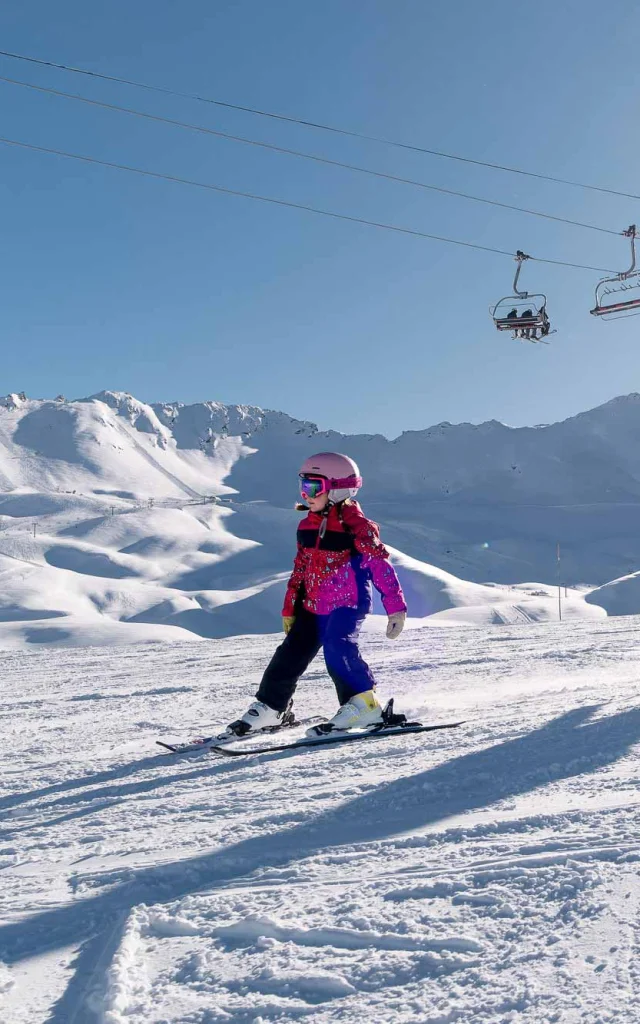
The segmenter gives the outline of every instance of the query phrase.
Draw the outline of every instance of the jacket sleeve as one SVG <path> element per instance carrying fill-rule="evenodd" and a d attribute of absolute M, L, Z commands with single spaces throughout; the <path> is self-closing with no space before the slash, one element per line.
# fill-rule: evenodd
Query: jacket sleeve
<path fill-rule="evenodd" d="M 303 550 L 300 544 L 298 544 L 292 572 L 288 582 L 285 597 L 282 613 L 283 617 L 288 617 L 294 615 L 296 599 L 304 578 L 304 571 Z"/>
<path fill-rule="evenodd" d="M 381 595 L 384 608 L 388 615 L 408 610 L 397 575 L 389 560 L 389 553 L 379 538 L 379 529 L 376 523 L 366 518 L 357 503 L 348 503 L 343 506 L 343 521 L 345 526 L 353 536 L 355 549 L 362 555 L 362 566 L 369 570 L 373 584 Z"/>

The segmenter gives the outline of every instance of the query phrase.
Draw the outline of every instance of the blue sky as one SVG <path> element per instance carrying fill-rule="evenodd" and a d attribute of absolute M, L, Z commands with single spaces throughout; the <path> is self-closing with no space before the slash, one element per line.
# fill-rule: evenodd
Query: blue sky
<path fill-rule="evenodd" d="M 513 263 L 508 259 L 0 145 L 2 391 L 24 390 L 32 397 L 83 396 L 105 388 L 129 391 L 144 400 L 218 400 L 276 408 L 338 430 L 394 435 L 438 422 L 495 419 L 517 425 L 557 420 L 640 387 L 639 319 L 602 323 L 589 316 L 597 274 L 531 263 L 523 269 L 522 286 L 547 292 L 555 333 L 549 348 L 515 343 L 493 329 L 487 307 L 512 287 Z M 1 48 L 461 154 L 633 192 L 638 175 L 637 97 L 640 74 L 640 9 L 633 0 L 615 0 L 608 9 L 590 0 L 539 0 L 517 4 L 503 0 L 370 0 L 366 3 L 241 0 L 143 0 L 96 5 L 79 0 L 26 0 L 0 9 Z M 616 269 L 628 266 L 627 241 L 148 122 L 0 83 L 0 135 L 506 249 Z M 203 104 L 143 92 L 0 58 L 0 74 L 126 105 L 617 230 L 640 218 L 640 203 L 336 136 Z"/>

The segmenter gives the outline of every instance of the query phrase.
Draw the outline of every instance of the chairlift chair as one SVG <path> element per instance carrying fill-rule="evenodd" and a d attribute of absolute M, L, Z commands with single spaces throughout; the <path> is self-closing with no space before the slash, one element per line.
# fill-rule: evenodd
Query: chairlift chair
<path fill-rule="evenodd" d="M 546 307 L 547 300 L 545 294 L 532 294 L 518 290 L 518 282 L 523 262 L 531 257 L 519 250 L 515 257 L 517 264 L 513 285 L 513 295 L 501 298 L 491 310 L 495 326 L 500 331 L 512 331 L 512 338 L 534 342 L 549 343 L 544 340 L 551 331 L 551 326 Z"/>
<path fill-rule="evenodd" d="M 605 320 L 640 314 L 640 271 L 636 270 L 636 255 L 635 240 L 638 235 L 635 224 L 629 226 L 622 234 L 629 238 L 631 246 L 631 265 L 628 270 L 620 273 L 613 277 L 601 279 L 596 286 L 595 294 L 596 306 L 590 310 L 591 314 Z M 632 292 L 631 296 L 625 299 L 621 297 L 627 292 Z M 611 299 L 607 296 L 618 296 L 617 300 Z"/>

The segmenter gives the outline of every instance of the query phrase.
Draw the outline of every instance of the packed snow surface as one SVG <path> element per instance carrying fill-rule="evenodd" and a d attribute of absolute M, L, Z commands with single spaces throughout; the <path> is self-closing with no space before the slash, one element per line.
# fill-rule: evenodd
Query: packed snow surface
<path fill-rule="evenodd" d="M 640 1021 L 640 847 L 638 746 L 640 742 L 640 621 L 633 617 L 546 624 L 414 628 L 393 644 L 370 632 L 363 646 L 379 678 L 381 697 L 395 696 L 400 709 L 427 722 L 465 720 L 456 730 L 239 759 L 164 756 L 153 741 L 205 733 L 243 710 L 279 637 L 263 636 L 101 648 L 45 648 L 1 652 L 0 711 L 4 741 L 0 755 L 0 1019 L 8 1024 L 355 1024 L 633 1024 Z M 319 662 L 298 689 L 299 714 L 332 712 L 336 700 Z"/>

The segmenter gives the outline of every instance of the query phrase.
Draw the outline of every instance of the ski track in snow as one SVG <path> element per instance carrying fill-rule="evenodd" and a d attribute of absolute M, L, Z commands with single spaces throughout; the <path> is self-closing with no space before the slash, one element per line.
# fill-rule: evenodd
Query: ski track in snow
<path fill-rule="evenodd" d="M 636 997 L 640 984 L 639 676 L 638 619 L 544 625 L 414 629 L 395 646 L 367 633 L 364 647 L 381 680 L 381 697 L 395 695 L 401 709 L 426 721 L 467 720 L 458 730 L 228 761 L 209 754 L 179 758 L 156 753 L 155 738 L 187 738 L 238 713 L 251 695 L 277 638 L 252 636 L 188 643 L 2 653 L 0 716 L 4 741 L 0 762 L 0 1018 L 4 1024 L 345 1024 L 553 1024 L 633 1024 L 640 1021 Z M 332 711 L 335 698 L 318 662 L 299 689 L 299 714 Z"/>

